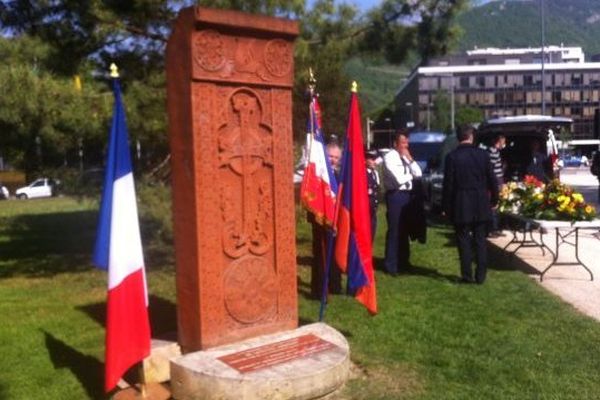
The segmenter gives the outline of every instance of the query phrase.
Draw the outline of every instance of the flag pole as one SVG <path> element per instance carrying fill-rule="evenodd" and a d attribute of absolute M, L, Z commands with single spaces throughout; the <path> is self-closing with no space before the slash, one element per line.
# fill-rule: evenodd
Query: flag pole
<path fill-rule="evenodd" d="M 333 245 L 335 237 L 334 229 L 330 228 L 327 233 L 327 250 L 326 263 L 322 285 L 322 291 L 320 307 L 319 314 L 319 322 L 323 321 L 327 300 L 329 276 L 330 273 L 333 255 Z"/>
<path fill-rule="evenodd" d="M 328 240 L 325 273 L 323 281 L 323 287 L 320 307 L 319 316 L 319 321 L 322 322 L 324 317 L 325 308 L 326 308 L 329 277 L 333 261 L 333 247 L 336 236 L 336 232 L 334 228 L 330 228 L 328 231 L 327 240 Z M 338 218 L 341 203 L 339 193 L 343 193 L 343 183 L 338 186 L 338 194 L 336 197 L 336 205 L 334 215 L 333 224 L 335 224 Z M 357 93 L 357 82 L 353 80 L 351 88 L 351 93 Z M 342 168 L 340 176 L 344 175 L 345 162 L 342 161 Z M 342 159 L 343 161 L 347 155 L 347 151 L 345 151 Z"/>
<path fill-rule="evenodd" d="M 309 140 L 307 140 L 307 145 L 306 149 L 304 170 L 303 181 L 308 178 L 306 175 L 306 169 L 309 163 L 311 153 L 313 144 L 314 136 L 315 132 L 314 131 L 314 98 L 316 91 L 316 80 L 314 76 L 312 68 L 309 67 L 309 78 L 308 91 L 310 96 L 309 109 L 309 117 L 310 125 L 308 135 L 309 133 Z M 301 204 L 303 201 L 302 196 L 300 196 Z"/>
<path fill-rule="evenodd" d="M 309 83 L 308 88 L 310 96 L 309 110 L 310 126 L 309 130 L 310 134 L 309 149 L 307 149 L 309 159 L 314 138 L 314 125 L 315 123 L 314 118 L 316 118 L 315 111 L 316 81 L 312 68 L 309 68 Z M 331 230 L 328 230 L 327 241 L 327 247 L 326 260 L 324 274 L 322 281 L 322 289 L 320 306 L 319 317 L 319 321 L 323 320 L 324 311 L 326 302 L 329 270 L 328 266 L 330 262 L 332 247 L 332 239 Z M 323 220 L 323 226 L 325 226 L 325 221 Z"/>
<path fill-rule="evenodd" d="M 139 368 L 140 388 L 140 393 L 142 398 L 146 398 L 148 397 L 148 393 L 146 385 L 146 380 L 144 366 L 144 361 L 142 360 L 139 364 Z"/>
<path fill-rule="evenodd" d="M 140 382 L 139 385 L 139 389 L 134 385 L 126 389 L 118 391 L 113 397 L 116 400 L 128 400 L 137 398 L 146 399 L 167 399 L 170 397 L 170 393 L 160 384 L 148 384 L 146 380 L 146 376 L 144 368 L 144 362 L 142 359 L 138 364 L 138 374 Z M 120 76 L 118 71 L 118 67 L 113 63 L 111 63 L 109 76 L 115 85 Z"/>
<path fill-rule="evenodd" d="M 309 157 L 311 151 L 314 138 L 314 112 L 314 99 L 316 95 L 316 79 L 313 72 L 312 68 L 309 68 L 309 83 L 308 88 L 310 96 L 309 110 L 310 126 L 309 130 L 310 134 L 309 148 L 307 150 L 307 157 Z"/>

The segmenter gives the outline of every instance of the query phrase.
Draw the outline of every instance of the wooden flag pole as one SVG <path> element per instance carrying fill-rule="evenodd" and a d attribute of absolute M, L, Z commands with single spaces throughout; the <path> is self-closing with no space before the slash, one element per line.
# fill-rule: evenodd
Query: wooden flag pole
<path fill-rule="evenodd" d="M 143 399 L 147 398 L 148 393 L 147 392 L 146 382 L 145 375 L 144 364 L 143 360 L 142 360 L 139 365 L 139 369 L 140 385 L 140 390 L 141 396 Z"/>

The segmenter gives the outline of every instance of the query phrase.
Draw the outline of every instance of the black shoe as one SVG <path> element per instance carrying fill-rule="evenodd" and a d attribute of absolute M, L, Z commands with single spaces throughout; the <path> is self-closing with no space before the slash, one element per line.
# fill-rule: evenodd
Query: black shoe
<path fill-rule="evenodd" d="M 473 279 L 471 278 L 461 278 L 458 282 L 458 283 L 463 284 L 471 284 L 475 283 Z"/>

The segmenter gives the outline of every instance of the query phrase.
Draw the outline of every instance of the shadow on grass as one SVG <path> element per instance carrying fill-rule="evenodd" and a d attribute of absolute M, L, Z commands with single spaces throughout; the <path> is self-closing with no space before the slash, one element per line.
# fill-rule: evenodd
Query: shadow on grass
<path fill-rule="evenodd" d="M 447 247 L 456 248 L 457 246 L 456 238 L 455 233 L 453 229 L 448 229 L 450 230 L 446 230 L 439 232 L 439 236 L 443 237 L 445 240 L 444 247 Z"/>
<path fill-rule="evenodd" d="M 68 368 L 79 381 L 86 391 L 89 399 L 104 399 L 103 384 L 103 373 L 104 365 L 94 357 L 83 354 L 46 331 L 41 330 L 45 337 L 45 344 L 49 354 L 51 361 L 56 369 Z"/>
<path fill-rule="evenodd" d="M 46 277 L 65 272 L 81 272 L 89 270 L 94 241 L 97 213 L 92 211 L 77 211 L 60 213 L 28 215 L 22 215 L 1 221 L 0 235 L 7 236 L 7 240 L 0 242 L 0 254 L 4 263 L 0 272 L 0 278 L 22 275 L 36 277 Z"/>
<path fill-rule="evenodd" d="M 152 337 L 155 337 L 176 332 L 177 326 L 176 305 L 172 302 L 163 298 L 153 295 L 149 295 L 149 313 Z M 76 307 L 78 310 L 82 311 L 94 320 L 104 328 L 106 319 L 106 302 L 94 303 Z"/>
<path fill-rule="evenodd" d="M 445 217 L 438 213 L 434 213 L 430 212 L 426 214 L 427 224 L 428 227 L 442 228 L 445 227 L 451 227 L 448 218 Z"/>
<path fill-rule="evenodd" d="M 504 250 L 500 247 L 487 241 L 488 255 L 488 268 L 501 271 L 520 271 L 530 275 L 540 275 L 539 271 L 511 252 Z"/>
<path fill-rule="evenodd" d="M 297 256 L 296 259 L 296 264 L 299 266 L 306 266 L 310 267 L 311 266 L 313 261 L 313 257 L 311 256 Z"/>
<path fill-rule="evenodd" d="M 8 393 L 7 395 L 6 385 L 0 383 L 0 399 L 4 399 L 8 398 Z"/>
<path fill-rule="evenodd" d="M 15 276 L 48 277 L 67 272 L 88 272 L 92 266 L 91 262 L 96 234 L 97 220 L 98 215 L 96 211 L 76 211 L 44 214 L 27 214 L 9 218 L 0 218 L 0 236 L 5 236 L 7 240 L 0 241 L 0 259 L 3 263 L 0 273 L 0 279 Z M 145 239 L 152 234 L 143 231 L 144 242 L 149 244 L 144 248 L 148 262 L 147 269 L 158 269 L 174 265 L 172 246 L 161 246 L 151 245 L 152 239 Z"/>
<path fill-rule="evenodd" d="M 400 275 L 410 275 L 421 276 L 430 278 L 438 280 L 443 280 L 455 282 L 458 278 L 454 275 L 440 273 L 439 271 L 434 268 L 427 267 L 425 266 L 413 265 L 407 270 L 398 271 Z M 384 258 L 378 257 L 374 257 L 374 265 L 376 270 L 382 273 L 387 273 L 384 266 Z"/>

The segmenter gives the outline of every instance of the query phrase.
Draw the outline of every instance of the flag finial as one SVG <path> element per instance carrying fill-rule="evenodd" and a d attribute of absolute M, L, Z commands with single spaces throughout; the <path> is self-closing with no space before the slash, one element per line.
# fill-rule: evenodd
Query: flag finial
<path fill-rule="evenodd" d="M 356 81 L 353 81 L 351 87 L 351 92 L 356 93 L 357 93 L 358 89 L 358 85 Z"/>
<path fill-rule="evenodd" d="M 115 63 L 111 63 L 110 68 L 111 72 L 110 73 L 110 77 L 113 78 L 119 78 L 119 75 L 118 68 Z"/>
<path fill-rule="evenodd" d="M 315 77 L 314 74 L 312 67 L 309 67 L 309 73 L 308 88 L 311 95 L 312 97 L 315 93 L 316 89 L 316 82 L 317 82 Z"/>

